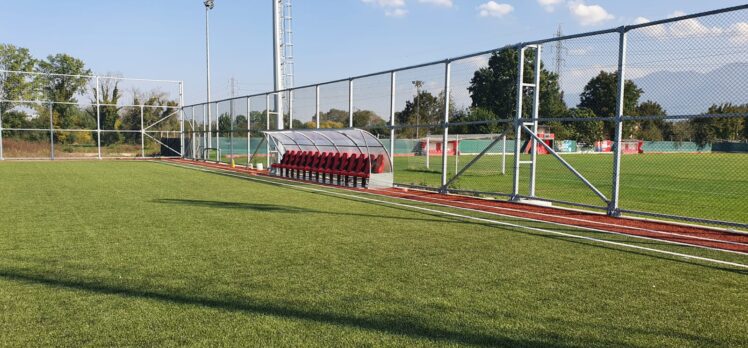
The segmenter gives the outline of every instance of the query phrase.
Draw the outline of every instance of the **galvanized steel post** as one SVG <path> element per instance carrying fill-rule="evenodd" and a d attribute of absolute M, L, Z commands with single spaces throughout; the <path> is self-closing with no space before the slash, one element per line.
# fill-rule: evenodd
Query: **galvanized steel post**
<path fill-rule="evenodd" d="M 101 147 L 101 123 L 100 102 L 101 98 L 100 93 L 101 89 L 100 88 L 100 81 L 98 75 L 95 80 L 96 80 L 96 104 L 97 126 L 97 154 L 98 152 L 97 158 L 102 160 Z"/>
<path fill-rule="evenodd" d="M 247 166 L 248 168 L 251 162 L 251 133 L 250 135 L 251 129 L 251 98 L 247 97 L 247 135 L 246 133 L 247 141 Z"/>
<path fill-rule="evenodd" d="M 315 106 L 316 128 L 319 129 L 320 127 L 320 86 L 316 84 L 315 89 Z"/>
<path fill-rule="evenodd" d="M 513 183 L 512 200 L 519 200 L 519 188 L 520 168 L 521 136 L 523 131 L 522 126 L 522 118 L 523 114 L 522 109 L 523 90 L 524 58 L 525 47 L 521 45 L 517 45 L 518 55 L 518 64 L 516 89 L 516 102 L 515 100 L 516 113 L 514 121 L 515 134 L 514 155 L 514 166 Z"/>
<path fill-rule="evenodd" d="M 141 157 L 145 158 L 145 137 L 144 116 L 144 106 L 142 103 L 140 106 L 140 122 L 141 128 L 140 126 L 141 140 Z"/>
<path fill-rule="evenodd" d="M 444 97 L 444 116 L 443 131 L 442 154 L 442 163 L 441 188 L 442 193 L 446 193 L 447 189 L 446 185 L 447 183 L 447 175 L 448 165 L 447 161 L 448 149 L 449 124 L 450 110 L 450 89 L 451 67 L 451 61 L 447 60 L 445 63 Z M 427 148 L 427 156 L 429 150 Z"/>
<path fill-rule="evenodd" d="M 613 176 L 611 200 L 608 205 L 607 214 L 613 216 L 620 216 L 619 204 L 620 182 L 620 178 L 622 127 L 622 118 L 624 114 L 625 100 L 625 69 L 626 59 L 627 37 L 627 28 L 623 25 L 620 29 L 619 38 L 618 76 L 618 83 L 617 100 L 615 120 L 616 124 L 615 129 L 613 168 Z"/>
<path fill-rule="evenodd" d="M 349 91 L 348 101 L 349 115 L 349 128 L 353 128 L 353 112 L 354 114 L 353 107 L 353 79 L 349 79 L 348 81 Z"/>
<path fill-rule="evenodd" d="M 390 74 L 391 79 L 390 108 L 390 154 L 391 170 L 394 175 L 394 167 L 395 145 L 395 120 L 396 86 L 396 72 L 392 71 Z"/>
<path fill-rule="evenodd" d="M 50 148 L 51 150 L 50 155 L 50 159 L 53 160 L 55 159 L 54 150 L 55 152 L 54 145 L 54 135 L 53 114 L 53 104 L 51 101 L 49 104 L 49 108 L 50 130 Z"/>

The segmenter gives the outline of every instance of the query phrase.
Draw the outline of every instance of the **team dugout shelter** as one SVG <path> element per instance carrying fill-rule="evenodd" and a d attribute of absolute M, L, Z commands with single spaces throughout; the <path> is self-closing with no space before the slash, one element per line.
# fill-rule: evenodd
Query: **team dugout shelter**
<path fill-rule="evenodd" d="M 307 129 L 268 131 L 263 132 L 272 153 L 276 151 L 275 162 L 270 167 L 270 175 L 335 185 L 371 188 L 391 188 L 393 184 L 392 162 L 390 152 L 376 136 L 364 130 L 356 128 L 346 129 Z"/>

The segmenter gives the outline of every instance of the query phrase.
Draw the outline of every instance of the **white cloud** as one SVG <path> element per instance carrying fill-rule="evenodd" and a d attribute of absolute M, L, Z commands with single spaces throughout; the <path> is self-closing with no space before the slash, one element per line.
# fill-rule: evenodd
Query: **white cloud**
<path fill-rule="evenodd" d="M 402 17 L 406 16 L 408 12 L 406 8 L 406 4 L 405 0 L 360 0 L 364 3 L 371 4 L 385 9 L 385 15 L 391 17 Z"/>
<path fill-rule="evenodd" d="M 511 13 L 514 9 L 510 4 L 497 3 L 492 0 L 482 4 L 478 8 L 480 17 L 502 17 L 507 14 Z"/>
<path fill-rule="evenodd" d="M 736 45 L 743 45 L 748 44 L 748 22 L 740 22 L 732 25 L 728 30 L 732 37 L 730 38 L 730 42 Z"/>
<path fill-rule="evenodd" d="M 453 0 L 418 0 L 419 3 L 429 4 L 444 7 L 453 7 Z"/>
<path fill-rule="evenodd" d="M 555 6 L 561 3 L 562 3 L 563 0 L 537 0 L 538 3 L 544 8 L 546 12 L 554 12 L 555 10 Z"/>
<path fill-rule="evenodd" d="M 644 34 L 652 37 L 656 37 L 661 38 L 667 36 L 667 28 L 663 25 L 653 25 L 655 26 L 650 26 L 640 29 Z M 647 18 L 643 17 L 636 17 L 633 23 L 635 25 L 648 23 L 651 21 Z"/>
<path fill-rule="evenodd" d="M 408 12 L 406 9 L 402 8 L 396 8 L 394 9 L 385 11 L 385 15 L 391 17 L 401 17 L 406 16 Z"/>
<path fill-rule="evenodd" d="M 582 26 L 594 25 L 602 23 L 606 21 L 614 19 L 615 17 L 609 13 L 602 7 L 598 5 L 588 5 L 584 3 L 584 1 L 579 0 L 575 1 L 570 1 L 568 5 L 571 13 Z"/>
<path fill-rule="evenodd" d="M 375 4 L 381 7 L 405 7 L 405 0 L 362 0 L 362 2 L 366 3 Z"/>

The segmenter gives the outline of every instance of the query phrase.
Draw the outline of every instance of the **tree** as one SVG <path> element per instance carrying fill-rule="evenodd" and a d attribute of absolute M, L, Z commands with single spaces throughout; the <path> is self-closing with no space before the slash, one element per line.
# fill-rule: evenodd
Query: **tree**
<path fill-rule="evenodd" d="M 450 133 L 455 134 L 497 134 L 503 132 L 506 124 L 504 123 L 486 122 L 488 123 L 476 124 L 470 124 L 450 127 Z M 453 118 L 455 122 L 477 122 L 497 120 L 497 118 L 495 114 L 489 110 L 478 107 L 476 107 L 465 110 L 458 111 Z"/>
<path fill-rule="evenodd" d="M 516 111 L 516 93 L 518 69 L 518 51 L 514 49 L 504 49 L 493 54 L 489 59 L 488 66 L 480 69 L 475 72 L 468 89 L 472 100 L 472 107 L 489 111 L 498 119 L 511 119 L 515 117 Z M 547 71 L 541 61 L 540 84 L 539 117 L 560 117 L 566 113 L 567 107 L 563 99 L 563 93 L 560 88 L 557 74 Z M 525 56 L 524 66 L 525 76 L 528 80 L 534 75 L 535 65 L 535 53 L 531 50 L 527 50 Z M 529 89 L 524 89 L 523 115 L 528 116 L 532 107 L 532 97 L 533 91 Z"/>
<path fill-rule="evenodd" d="M 625 122 L 634 125 L 625 129 L 629 133 L 623 135 L 633 138 L 654 141 L 658 141 L 671 138 L 672 132 L 672 124 L 669 122 L 662 119 L 651 119 L 647 120 L 642 120 L 635 122 Z M 637 108 L 637 114 L 641 116 L 666 116 L 667 113 L 659 103 L 648 100 L 639 105 Z"/>
<path fill-rule="evenodd" d="M 42 75 L 37 75 L 37 82 L 41 86 L 46 100 L 54 102 L 53 107 L 53 123 L 56 128 L 79 128 L 74 119 L 80 112 L 75 104 L 78 101 L 76 97 L 84 92 L 89 82 L 90 78 L 84 75 L 90 75 L 91 71 L 85 68 L 84 62 L 66 54 L 49 55 L 46 59 L 38 62 L 36 69 Z M 41 105 L 40 109 L 46 109 L 47 105 Z M 45 110 L 41 110 L 40 114 L 44 112 Z"/>
<path fill-rule="evenodd" d="M 745 122 L 745 118 L 739 117 L 733 117 L 705 118 L 694 118 L 690 121 L 695 142 L 701 147 L 703 147 L 718 140 L 726 140 L 733 141 L 746 139 Z M 711 106 L 707 112 L 708 115 L 723 114 L 744 114 L 748 113 L 748 104 L 734 105 L 728 102 L 727 104 L 715 105 Z"/>
<path fill-rule="evenodd" d="M 356 110 L 353 114 L 353 126 L 362 128 L 366 127 L 383 125 L 386 122 L 374 112 L 370 110 Z"/>
<path fill-rule="evenodd" d="M 15 73 L 0 72 L 0 99 L 7 100 L 31 100 L 35 99 L 35 92 L 32 75 Z M 0 69 L 4 70 L 29 72 L 33 71 L 36 64 L 36 59 L 32 57 L 28 49 L 22 48 L 7 44 L 0 44 Z M 11 102 L 0 102 L 0 113 L 5 113 L 13 107 Z"/>
<path fill-rule="evenodd" d="M 573 138 L 579 142 L 591 145 L 595 142 L 603 139 L 604 135 L 604 125 L 602 121 L 594 121 L 582 120 L 584 119 L 597 117 L 591 109 L 585 108 L 573 108 L 569 110 L 569 117 L 581 119 L 580 121 L 568 122 L 566 126 L 573 129 Z"/>
<path fill-rule="evenodd" d="M 92 88 L 93 96 L 90 104 L 96 104 L 98 99 L 101 105 L 98 110 L 99 122 L 100 128 L 104 130 L 116 130 L 118 126 L 120 108 L 117 106 L 122 95 L 119 86 L 118 80 L 108 80 L 100 81 L 99 90 L 101 96 L 97 95 L 97 90 L 95 86 Z M 102 144 L 111 144 L 121 142 L 123 138 L 121 134 L 114 132 L 102 132 L 101 135 Z M 97 108 L 94 106 L 88 109 L 88 114 L 93 122 L 92 127 L 96 127 Z"/>
<path fill-rule="evenodd" d="M 593 113 L 599 117 L 613 117 L 616 115 L 618 76 L 618 72 L 610 72 L 601 71 L 598 75 L 590 80 L 584 88 L 578 107 L 590 109 Z M 624 115 L 629 116 L 638 116 L 637 108 L 639 99 L 643 92 L 632 80 L 626 80 L 624 84 Z M 615 122 L 605 122 L 606 133 L 609 139 L 613 139 L 615 135 Z"/>

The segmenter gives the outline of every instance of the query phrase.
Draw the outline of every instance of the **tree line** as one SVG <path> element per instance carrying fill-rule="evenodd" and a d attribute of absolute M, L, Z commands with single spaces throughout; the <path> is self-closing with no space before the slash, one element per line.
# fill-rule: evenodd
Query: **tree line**
<path fill-rule="evenodd" d="M 576 107 L 568 107 L 556 73 L 547 70 L 541 61 L 539 106 L 540 118 L 567 118 L 580 120 L 561 122 L 546 122 L 559 139 L 575 140 L 581 143 L 592 144 L 597 140 L 614 139 L 615 122 L 585 119 L 615 117 L 618 80 L 618 72 L 601 72 L 587 82 Z M 450 123 L 471 122 L 479 123 L 450 127 L 450 132 L 456 134 L 496 134 L 512 128 L 511 120 L 516 116 L 517 74 L 518 50 L 506 49 L 492 54 L 486 66 L 475 71 L 468 88 L 471 100 L 470 107 L 460 110 L 450 105 Z M 667 120 L 659 118 L 623 122 L 623 138 L 632 139 L 683 141 L 693 141 L 702 146 L 721 140 L 736 141 L 748 141 L 748 117 L 719 117 L 697 118 L 682 120 Z M 444 108 L 444 93 L 434 95 L 426 91 L 421 91 L 412 100 L 407 102 L 403 111 L 396 113 L 397 124 L 437 125 L 443 120 Z M 625 116 L 667 116 L 666 110 L 656 101 L 649 100 L 641 101 L 645 92 L 630 79 L 624 82 L 624 100 L 623 107 Z M 748 115 L 748 104 L 713 104 L 705 113 L 710 115 L 727 114 Z M 531 88 L 523 88 L 523 117 L 530 117 L 531 113 L 533 92 Z M 526 78 L 534 76 L 534 52 L 526 52 L 524 69 Z M 405 129 L 399 132 L 404 137 L 415 137 L 416 129 Z"/>
<path fill-rule="evenodd" d="M 90 77 L 92 73 L 81 59 L 62 53 L 51 55 L 41 59 L 33 57 L 28 49 L 8 44 L 0 44 L 0 69 L 24 73 L 0 72 L 0 111 L 4 128 L 39 129 L 49 129 L 50 125 L 55 129 L 64 130 L 55 132 L 56 142 L 66 144 L 89 144 L 94 141 L 95 132 L 65 131 L 79 129 L 96 129 L 98 124 L 102 130 L 135 131 L 141 130 L 141 108 L 137 106 L 122 107 L 125 96 L 118 79 L 101 79 L 98 92 L 94 79 Z M 146 92 L 132 91 L 132 99 L 126 102 L 130 105 L 144 105 L 142 112 L 142 123 L 147 127 L 176 112 L 180 102 L 169 97 L 166 93 L 156 90 Z M 107 145 L 126 142 L 139 143 L 141 134 L 129 132 L 103 132 L 101 136 L 103 144 Z M 178 117 L 169 117 L 148 130 L 179 130 Z M 48 132 L 11 132 L 12 136 L 33 140 L 48 139 Z M 24 101 L 45 101 L 45 103 L 33 103 Z M 88 95 L 88 100 L 78 100 Z M 97 111 L 97 100 L 101 106 Z"/>

